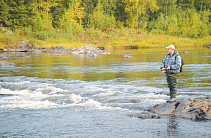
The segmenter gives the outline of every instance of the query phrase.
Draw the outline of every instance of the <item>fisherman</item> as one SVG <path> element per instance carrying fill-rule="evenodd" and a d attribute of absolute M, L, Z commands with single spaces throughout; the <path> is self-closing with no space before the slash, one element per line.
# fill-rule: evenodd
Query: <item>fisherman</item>
<path fill-rule="evenodd" d="M 181 57 L 179 55 L 178 51 L 175 51 L 175 46 L 173 45 L 168 45 L 170 46 L 166 47 L 168 49 L 168 53 L 162 61 L 160 70 L 166 73 L 167 80 L 168 86 L 168 87 L 170 91 L 170 99 L 165 102 L 174 102 L 176 101 L 177 85 L 177 77 L 178 77 L 180 73 L 181 61 Z"/>

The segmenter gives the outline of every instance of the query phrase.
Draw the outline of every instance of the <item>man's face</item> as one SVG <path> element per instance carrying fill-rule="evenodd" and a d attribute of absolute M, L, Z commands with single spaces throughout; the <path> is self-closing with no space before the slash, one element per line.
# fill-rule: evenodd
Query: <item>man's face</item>
<path fill-rule="evenodd" d="M 169 54 L 171 54 L 175 51 L 174 50 L 169 48 L 168 51 Z"/>

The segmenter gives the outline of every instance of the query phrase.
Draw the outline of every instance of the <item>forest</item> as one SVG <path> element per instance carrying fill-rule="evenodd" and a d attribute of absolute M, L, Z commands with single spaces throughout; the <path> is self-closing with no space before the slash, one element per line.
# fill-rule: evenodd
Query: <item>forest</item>
<path fill-rule="evenodd" d="M 210 37 L 211 33 L 211 0 L 0 0 L 0 18 L 1 34 L 6 31 L 2 28 L 8 28 L 20 36 L 30 39 L 46 40 L 50 39 L 61 38 L 71 41 L 79 39 L 85 41 L 90 41 L 91 37 L 97 36 L 97 39 L 101 40 L 112 36 L 112 40 L 116 37 L 122 36 L 126 38 L 129 37 L 128 34 L 134 33 L 139 35 L 144 33 L 162 35 L 174 36 L 184 38 L 199 38 Z M 5 37 L 1 35 L 1 36 L 2 40 Z M 104 38 L 101 38 L 103 34 Z"/>

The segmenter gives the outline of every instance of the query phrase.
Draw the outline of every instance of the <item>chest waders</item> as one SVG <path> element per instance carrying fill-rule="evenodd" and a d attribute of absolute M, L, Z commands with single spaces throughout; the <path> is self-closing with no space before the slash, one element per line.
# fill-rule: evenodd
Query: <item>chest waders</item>
<path fill-rule="evenodd" d="M 177 79 L 179 75 L 180 74 L 173 74 L 169 75 L 165 75 L 167 76 L 167 81 L 168 87 L 170 91 L 170 99 L 166 101 L 168 102 L 172 102 L 176 101 L 177 86 Z"/>

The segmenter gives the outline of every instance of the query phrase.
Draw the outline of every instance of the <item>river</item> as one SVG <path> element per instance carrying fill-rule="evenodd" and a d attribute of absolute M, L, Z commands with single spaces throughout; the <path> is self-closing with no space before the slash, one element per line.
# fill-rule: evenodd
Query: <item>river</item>
<path fill-rule="evenodd" d="M 139 113 L 148 107 L 152 105 L 165 102 L 169 97 L 169 93 L 165 75 L 159 70 L 160 63 L 168 51 L 165 49 L 144 49 L 122 50 L 109 50 L 110 55 L 100 55 L 97 57 L 89 57 L 85 55 L 68 55 L 70 54 L 55 55 L 51 53 L 18 53 L 0 54 L 3 57 L 10 55 L 10 59 L 6 61 L 15 63 L 15 65 L 0 67 L 0 137 L 60 137 L 83 138 L 148 138 L 163 137 L 196 138 L 200 137 L 207 138 L 211 137 L 211 129 L 209 121 L 194 121 L 170 115 L 163 116 L 159 119 L 143 119 L 129 116 L 133 113 Z M 184 61 L 183 71 L 178 79 L 178 88 L 177 99 L 193 99 L 202 97 L 211 97 L 211 51 L 206 48 L 182 48 L 178 50 Z M 123 59 L 122 55 L 129 55 L 133 57 L 129 59 Z M 173 132 L 177 132 L 178 136 L 172 136 Z M 188 51 L 188 54 L 183 54 L 183 51 Z"/>

